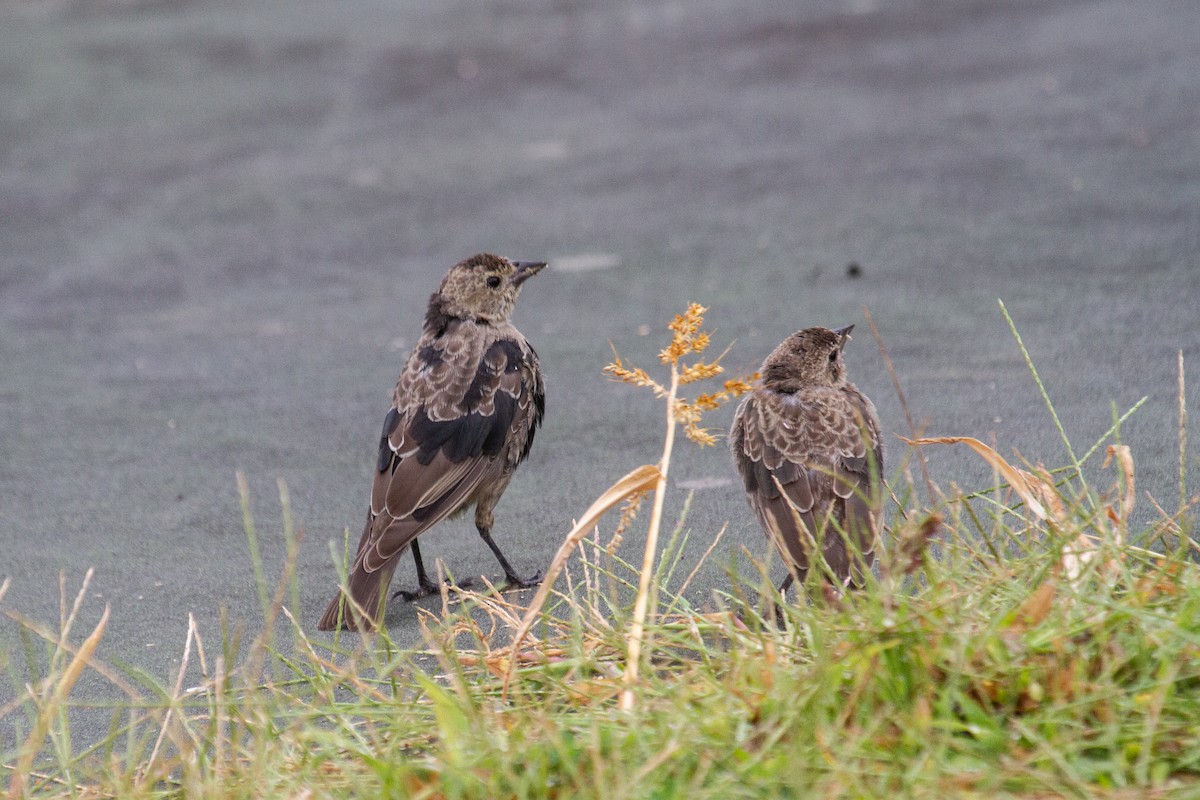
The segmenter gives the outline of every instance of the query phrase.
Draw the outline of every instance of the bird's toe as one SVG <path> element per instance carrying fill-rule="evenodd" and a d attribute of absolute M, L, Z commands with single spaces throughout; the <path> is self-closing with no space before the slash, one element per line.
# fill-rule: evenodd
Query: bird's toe
<path fill-rule="evenodd" d="M 405 590 L 398 590 L 392 596 L 392 600 L 398 597 L 409 603 L 431 595 L 440 595 L 441 587 L 433 581 L 421 582 L 415 591 Z M 474 582 L 470 578 L 455 582 L 447 578 L 443 583 L 450 589 L 461 589 L 470 588 Z"/>
<path fill-rule="evenodd" d="M 543 578 L 542 572 L 539 570 L 529 577 L 523 578 L 514 574 L 508 574 L 506 577 L 506 583 L 504 590 L 526 589 L 540 585 Z"/>

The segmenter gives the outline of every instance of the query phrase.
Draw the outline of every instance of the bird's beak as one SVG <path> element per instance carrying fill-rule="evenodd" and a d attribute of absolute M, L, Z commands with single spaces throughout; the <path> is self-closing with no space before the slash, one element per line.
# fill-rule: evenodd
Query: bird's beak
<path fill-rule="evenodd" d="M 841 347 L 844 347 L 845 343 L 851 338 L 850 334 L 855 326 L 853 325 L 854 324 L 835 329 L 832 332 L 839 337 Z"/>
<path fill-rule="evenodd" d="M 547 266 L 546 262 L 528 261 L 514 261 L 513 264 L 516 270 L 510 279 L 512 284 L 516 287 L 520 287 L 526 280 L 539 272 Z"/>

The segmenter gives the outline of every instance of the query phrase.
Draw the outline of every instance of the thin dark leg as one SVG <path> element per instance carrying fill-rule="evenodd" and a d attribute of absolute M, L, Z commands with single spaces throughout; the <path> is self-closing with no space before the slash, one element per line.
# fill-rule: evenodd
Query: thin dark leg
<path fill-rule="evenodd" d="M 522 578 L 517 575 L 501 551 L 491 538 L 490 531 L 482 526 L 476 526 L 481 537 L 494 554 L 505 573 L 508 588 L 528 588 L 540 584 L 542 578 L 540 571 L 529 578 Z"/>
<path fill-rule="evenodd" d="M 436 587 L 430 579 L 424 566 L 418 541 L 414 540 L 411 545 L 411 549 L 417 573 L 418 583 L 422 590 L 431 588 L 436 590 Z"/>
<path fill-rule="evenodd" d="M 424 565 L 418 542 L 414 540 L 410 546 L 412 551 L 418 579 L 418 589 L 415 591 L 399 590 L 393 594 L 392 598 L 401 597 L 406 601 L 411 602 L 420 598 L 440 593 L 440 587 L 429 576 Z M 473 582 L 469 579 L 464 581 L 460 581 L 457 585 L 466 588 Z M 454 587 L 454 583 L 447 578 L 446 584 Z"/>
<path fill-rule="evenodd" d="M 782 605 L 786 600 L 786 592 L 794 582 L 795 576 L 793 572 L 790 571 L 778 588 L 778 598 L 772 599 L 771 604 L 773 608 L 775 621 L 776 625 L 781 629 L 786 628 L 786 618 L 782 609 Z"/>

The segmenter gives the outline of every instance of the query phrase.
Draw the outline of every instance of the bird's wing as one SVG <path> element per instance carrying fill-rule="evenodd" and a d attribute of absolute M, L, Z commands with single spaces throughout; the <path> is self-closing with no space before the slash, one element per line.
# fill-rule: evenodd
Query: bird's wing
<path fill-rule="evenodd" d="M 883 445 L 878 418 L 872 401 L 851 385 L 842 390 L 852 412 L 849 428 L 843 430 L 839 439 L 838 473 L 841 479 L 835 487 L 835 492 L 845 500 L 844 529 L 855 537 L 855 541 L 866 557 L 872 558 L 882 524 L 882 506 Z"/>
<path fill-rule="evenodd" d="M 443 336 L 419 345 L 403 371 L 396 393 L 396 403 L 385 419 L 371 500 L 372 522 L 364 532 L 356 563 L 369 573 L 381 568 L 431 526 L 469 504 L 475 494 L 493 481 L 503 479 L 525 452 L 540 417 L 540 379 L 530 379 L 537 371 L 522 340 L 471 337 L 453 328 Z"/>
<path fill-rule="evenodd" d="M 773 443 L 777 436 L 772 430 L 779 425 L 778 415 L 771 412 L 768 395 L 756 391 L 745 398 L 737 411 L 731 435 L 731 449 L 750 504 L 768 535 L 801 573 L 807 570 L 809 548 L 806 543 L 814 526 L 813 510 L 816 504 L 809 481 L 808 470 L 784 457 L 783 452 Z M 781 493 L 787 489 L 788 500 Z"/>
<path fill-rule="evenodd" d="M 761 389 L 748 396 L 738 411 L 730 444 L 751 505 L 766 530 L 802 572 L 808 568 L 808 555 L 816 536 L 826 537 L 825 555 L 836 574 L 847 574 L 849 569 L 845 547 L 829 526 L 828 515 L 835 514 L 837 524 L 846 526 L 862 548 L 869 552 L 873 547 L 873 527 L 862 525 L 862 519 L 870 520 L 870 460 L 856 415 L 831 396 L 783 395 Z M 843 506 L 849 512 L 843 517 L 840 510 Z"/>

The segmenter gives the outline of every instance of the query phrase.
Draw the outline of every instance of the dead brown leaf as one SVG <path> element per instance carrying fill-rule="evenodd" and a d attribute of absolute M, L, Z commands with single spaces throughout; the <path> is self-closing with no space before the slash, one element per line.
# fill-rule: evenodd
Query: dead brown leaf
<path fill-rule="evenodd" d="M 1008 626 L 1008 629 L 1017 631 L 1026 630 L 1037 626 L 1047 617 L 1052 607 L 1056 593 L 1056 579 L 1052 577 L 1044 582 L 1027 597 Z"/>
<path fill-rule="evenodd" d="M 939 437 L 912 439 L 900 437 L 906 443 L 915 446 L 938 444 L 964 444 L 974 451 L 999 473 L 1020 497 L 1033 514 L 1043 521 L 1047 520 L 1051 517 L 1038 498 L 1038 492 L 1032 487 L 1026 477 L 1029 473 L 1013 467 L 991 447 L 972 437 Z"/>

